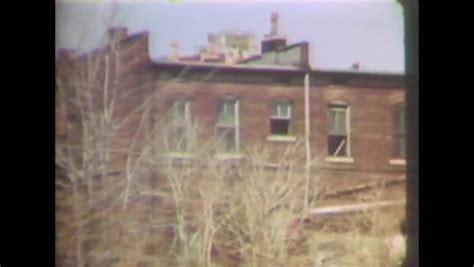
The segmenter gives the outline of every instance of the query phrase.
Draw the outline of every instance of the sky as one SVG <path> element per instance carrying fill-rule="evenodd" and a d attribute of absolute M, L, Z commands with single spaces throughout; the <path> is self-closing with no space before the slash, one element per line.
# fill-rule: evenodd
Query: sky
<path fill-rule="evenodd" d="M 208 33 L 215 33 L 228 30 L 251 32 L 255 34 L 259 41 L 270 31 L 270 16 L 272 12 L 279 12 L 281 32 L 286 35 L 288 44 L 304 41 L 310 42 L 311 66 L 316 69 L 348 70 L 354 62 L 360 62 L 362 70 L 380 72 L 404 72 L 404 57 L 403 16 L 401 6 L 394 0 L 303 0 L 293 1 L 275 0 L 271 1 L 263 0 L 155 0 L 141 1 L 73 0 L 60 0 L 56 6 L 56 47 L 62 48 L 76 49 L 81 52 L 89 51 L 103 44 L 106 30 L 110 25 L 128 27 L 129 34 L 148 30 L 150 34 L 150 56 L 154 58 L 171 55 L 171 43 L 177 40 L 180 44 L 180 53 L 191 54 L 201 47 L 206 46 Z"/>

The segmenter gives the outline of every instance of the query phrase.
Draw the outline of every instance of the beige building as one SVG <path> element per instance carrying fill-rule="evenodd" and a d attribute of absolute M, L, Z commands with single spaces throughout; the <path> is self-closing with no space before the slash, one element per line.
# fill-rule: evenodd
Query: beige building
<path fill-rule="evenodd" d="M 171 57 L 171 61 L 200 62 L 233 64 L 260 54 L 257 39 L 253 34 L 241 32 L 221 32 L 216 34 L 212 33 L 208 35 L 208 42 L 207 47 L 202 48 L 196 54 L 188 55 L 181 55 L 179 49 L 179 44 L 175 41 L 172 45 L 173 49 L 173 53 Z"/>

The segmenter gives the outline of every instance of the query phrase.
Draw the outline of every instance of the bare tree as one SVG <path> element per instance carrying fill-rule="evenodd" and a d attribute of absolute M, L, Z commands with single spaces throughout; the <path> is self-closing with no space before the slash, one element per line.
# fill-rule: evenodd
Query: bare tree
<path fill-rule="evenodd" d="M 62 227 L 58 229 L 58 249 L 67 255 L 71 249 L 75 251 L 76 265 L 97 264 L 104 256 L 114 254 L 110 247 L 118 247 L 116 240 L 127 224 L 132 224 L 133 218 L 125 220 L 134 177 L 146 177 L 150 172 L 152 165 L 143 159 L 151 155 L 151 147 L 146 144 L 154 134 L 150 124 L 150 112 L 153 108 L 152 101 L 145 98 L 151 88 L 149 83 L 133 83 L 143 62 L 130 60 L 130 54 L 136 55 L 141 52 L 141 43 L 122 44 L 120 39 L 115 39 L 113 35 L 106 50 L 91 53 L 73 60 L 60 61 L 57 66 L 57 102 L 61 108 L 63 121 L 59 121 L 66 128 L 64 136 L 58 136 L 56 142 L 56 164 L 63 172 L 63 177 L 58 177 L 57 182 L 62 189 L 57 191 L 57 201 L 65 213 L 58 212 L 57 221 Z M 62 240 L 75 240 L 64 247 Z M 63 231 L 68 223 L 73 232 Z M 102 251 L 101 255 L 93 255 L 98 251 Z"/>
<path fill-rule="evenodd" d="M 168 121 L 156 115 L 156 104 L 162 90 L 184 76 L 186 69 L 174 79 L 158 87 L 147 75 L 146 69 L 142 68 L 149 56 L 140 43 L 123 43 L 119 32 L 104 36 L 102 42 L 108 41 L 107 47 L 70 60 L 59 59 L 57 66 L 57 88 L 58 122 L 63 128 L 56 141 L 57 189 L 57 245 L 58 265 L 92 266 L 109 264 L 129 266 L 143 260 L 181 266 L 214 266 L 213 253 L 218 250 L 225 256 L 228 248 L 235 248 L 239 255 L 254 266 L 266 258 L 276 258 L 278 262 L 285 262 L 286 229 L 289 222 L 301 215 L 303 188 L 301 170 L 288 160 L 291 153 L 296 154 L 299 148 L 288 149 L 273 167 L 268 168 L 269 152 L 260 154 L 258 148 L 249 148 L 243 160 L 238 164 L 218 160 L 213 156 L 219 139 L 199 140 L 199 126 L 190 126 L 189 153 L 194 155 L 193 159 L 183 161 L 168 157 L 169 147 Z M 143 247 L 161 237 L 162 229 L 172 228 L 172 239 L 166 253 L 152 252 L 149 258 L 143 251 Z M 116 23 L 116 11 L 114 6 L 110 16 L 103 21 L 107 28 Z M 158 176 L 163 177 L 158 188 L 150 185 Z M 86 41 L 88 33 L 77 34 L 77 41 Z M 160 199 L 158 207 L 151 205 L 156 198 Z M 202 81 L 210 78 L 216 73 L 210 72 Z M 173 202 L 169 207 L 164 202 Z M 152 188 L 151 196 L 147 193 Z"/>

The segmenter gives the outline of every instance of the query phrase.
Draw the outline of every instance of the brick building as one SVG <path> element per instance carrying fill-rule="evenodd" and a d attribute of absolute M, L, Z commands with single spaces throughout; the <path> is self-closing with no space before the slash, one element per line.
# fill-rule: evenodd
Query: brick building
<path fill-rule="evenodd" d="M 113 88 L 118 93 L 112 108 L 118 117 L 130 118 L 117 129 L 105 127 L 109 110 L 105 111 L 103 117 L 91 118 L 86 126 L 83 122 L 82 127 L 88 127 L 103 139 L 87 144 L 93 157 L 97 157 L 95 147 L 103 145 L 110 131 L 118 131 L 118 138 L 111 144 L 117 153 L 107 161 L 109 165 L 105 167 L 94 161 L 82 163 L 86 167 L 78 176 L 100 176 L 100 173 L 83 173 L 89 169 L 107 173 L 103 176 L 122 176 L 126 178 L 130 162 L 138 162 L 140 156 L 134 156 L 130 151 L 120 152 L 123 148 L 150 146 L 145 129 L 153 127 L 163 117 L 172 116 L 165 157 L 179 161 L 192 160 L 193 155 L 188 146 L 192 122 L 199 121 L 202 127 L 200 135 L 203 139 L 216 137 L 217 146 L 214 152 L 216 160 L 237 163 L 245 161 L 245 150 L 255 144 L 266 145 L 275 156 L 297 143 L 305 143 L 304 158 L 314 166 L 311 175 L 321 177 L 321 204 L 351 202 L 362 197 L 354 193 L 367 192 L 381 184 L 387 185 L 382 198 L 386 200 L 404 200 L 405 166 L 405 136 L 404 109 L 405 87 L 404 74 L 370 73 L 355 69 L 343 71 L 313 70 L 309 64 L 309 47 L 305 41 L 287 47 L 286 41 L 273 35 L 261 41 L 266 50 L 259 56 L 232 65 L 215 63 L 154 61 L 150 59 L 148 32 L 128 35 L 126 28 L 115 28 L 110 31 L 110 42 L 108 46 L 77 57 L 72 51 L 59 51 L 57 63 L 57 139 L 66 140 L 60 144 L 73 145 L 88 141 L 74 122 L 80 115 L 73 108 L 81 104 L 80 97 L 89 102 L 91 110 L 105 108 Z M 150 225 L 151 214 L 160 210 L 155 207 L 164 203 L 152 194 L 156 185 L 149 180 L 153 173 L 139 173 L 145 182 L 137 194 L 132 194 L 129 201 L 140 229 L 147 229 L 144 224 Z M 58 163 L 58 175 L 70 175 Z M 264 163 L 271 167 L 279 163 L 270 161 Z M 147 110 L 142 109 L 143 102 L 150 104 Z M 129 216 L 125 222 L 135 223 Z M 58 257 L 70 257 L 62 254 Z M 70 217 L 59 217 L 66 220 Z"/>
<path fill-rule="evenodd" d="M 249 143 L 265 143 L 275 148 L 282 148 L 299 140 L 304 140 L 307 133 L 310 146 L 310 156 L 315 158 L 323 177 L 329 181 L 327 190 L 332 191 L 332 185 L 350 186 L 367 182 L 397 179 L 405 175 L 404 78 L 403 74 L 377 73 L 367 73 L 359 70 L 337 71 L 313 70 L 307 64 L 281 65 L 264 65 L 250 64 L 234 65 L 186 62 L 151 61 L 148 55 L 148 36 L 145 32 L 128 36 L 124 28 L 111 30 L 112 39 L 119 40 L 120 47 L 128 47 L 127 52 L 121 55 L 129 68 L 121 71 L 121 75 L 128 72 L 134 73 L 132 78 L 119 84 L 124 88 L 142 85 L 137 93 L 143 98 L 158 92 L 160 96 L 156 103 L 155 113 L 164 114 L 172 109 L 183 118 L 183 124 L 198 117 L 208 130 L 220 132 L 223 141 L 221 157 L 239 159 L 240 153 Z M 64 62 L 85 59 L 87 55 L 70 59 L 71 53 L 64 55 L 64 51 L 59 55 L 58 74 L 65 69 Z M 57 129 L 62 135 L 65 129 L 63 121 L 59 121 Z M 292 53 L 293 57 L 305 63 L 301 53 Z M 176 147 L 176 152 L 185 153 L 186 147 Z M 265 38 L 262 42 L 268 46 L 269 40 Z M 92 52 L 99 54 L 109 48 Z M 128 106 L 133 101 L 124 101 Z M 309 127 L 305 129 L 307 118 Z M 305 87 L 307 100 L 305 105 Z M 310 112 L 306 115 L 305 108 Z"/>
<path fill-rule="evenodd" d="M 311 151 L 330 187 L 337 185 L 348 187 L 361 183 L 396 179 L 404 176 L 404 143 L 403 104 L 404 95 L 402 75 L 364 73 L 317 71 L 283 67 L 224 66 L 194 65 L 179 63 L 153 63 L 153 67 L 157 70 L 157 80 L 161 82 L 170 79 L 188 67 L 189 78 L 185 78 L 164 89 L 160 105 L 162 112 L 171 107 L 169 99 L 177 98 L 183 103 L 181 110 L 186 118 L 193 117 L 202 117 L 210 129 L 223 122 L 227 131 L 226 142 L 223 157 L 238 158 L 241 150 L 249 143 L 265 143 L 275 148 L 287 146 L 305 137 L 305 76 L 309 93 L 309 140 Z M 203 84 L 204 75 L 212 72 L 215 74 Z"/>

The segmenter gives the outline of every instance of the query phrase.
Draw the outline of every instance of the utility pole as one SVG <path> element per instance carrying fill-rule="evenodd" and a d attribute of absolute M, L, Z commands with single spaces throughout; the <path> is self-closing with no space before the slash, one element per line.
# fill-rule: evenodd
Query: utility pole
<path fill-rule="evenodd" d="M 305 73 L 304 82 L 304 87 L 305 109 L 305 143 L 306 153 L 305 176 L 305 180 L 304 213 L 304 217 L 306 217 L 309 211 L 309 198 L 310 174 L 311 176 L 310 169 L 311 152 L 310 139 L 310 89 L 309 91 L 310 76 L 309 71 Z"/>

